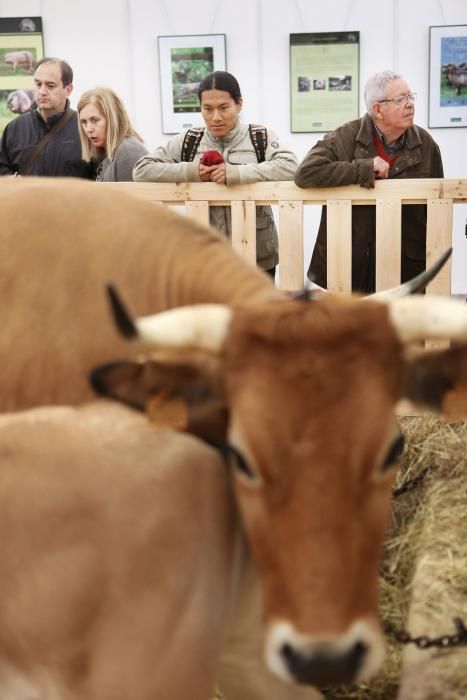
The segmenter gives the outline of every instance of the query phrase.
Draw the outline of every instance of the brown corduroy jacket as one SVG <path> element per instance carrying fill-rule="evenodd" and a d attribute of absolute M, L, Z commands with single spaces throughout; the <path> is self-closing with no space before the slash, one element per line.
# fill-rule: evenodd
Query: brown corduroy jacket
<path fill-rule="evenodd" d="M 371 118 L 367 113 L 363 118 L 349 122 L 328 134 L 311 149 L 299 166 L 295 176 L 296 185 L 303 188 L 312 187 L 331 187 L 354 184 L 369 188 L 374 187 L 373 159 L 378 155 L 374 145 L 375 129 Z M 426 130 L 414 125 L 405 132 L 403 145 L 389 178 L 443 178 L 443 167 L 439 147 Z M 364 205 L 352 207 L 352 288 L 369 294 L 375 289 L 375 207 Z M 426 243 L 426 205 L 403 205 L 402 210 L 402 249 L 401 280 L 405 281 L 425 269 Z M 326 207 L 323 208 L 317 239 L 308 273 L 309 278 L 321 286 L 327 287 L 326 253 L 327 242 Z"/>

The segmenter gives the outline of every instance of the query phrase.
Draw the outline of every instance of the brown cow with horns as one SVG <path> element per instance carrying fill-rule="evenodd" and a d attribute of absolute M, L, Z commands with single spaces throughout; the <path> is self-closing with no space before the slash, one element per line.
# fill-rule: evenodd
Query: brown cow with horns
<path fill-rule="evenodd" d="M 326 298 L 311 302 L 284 298 L 263 274 L 244 265 L 215 234 L 167 210 L 84 183 L 48 183 L 7 183 L 0 191 L 3 219 L 9 222 L 0 235 L 0 282 L 3 311 L 0 356 L 4 370 L 0 400 L 5 411 L 47 403 L 76 403 L 90 397 L 84 378 L 91 368 L 94 388 L 138 408 L 153 407 L 176 406 L 182 427 L 219 446 L 235 468 L 234 489 L 249 544 L 259 570 L 264 606 L 264 652 L 267 665 L 280 678 L 310 685 L 349 682 L 371 676 L 381 664 L 383 645 L 377 617 L 377 577 L 381 546 L 389 510 L 392 480 L 402 442 L 392 411 L 402 395 L 440 409 L 450 391 L 466 381 L 465 347 L 409 358 L 408 344 L 425 337 L 467 340 L 467 310 L 448 299 L 404 298 L 391 301 Z M 105 280 L 113 280 L 142 314 L 172 310 L 134 322 L 117 309 L 124 332 L 142 341 L 148 354 L 144 360 L 112 333 L 100 288 Z M 300 697 L 298 688 L 285 695 L 282 688 L 274 698 Z M 121 355 L 128 359 L 101 365 Z M 265 697 L 251 692 L 249 699 Z"/>

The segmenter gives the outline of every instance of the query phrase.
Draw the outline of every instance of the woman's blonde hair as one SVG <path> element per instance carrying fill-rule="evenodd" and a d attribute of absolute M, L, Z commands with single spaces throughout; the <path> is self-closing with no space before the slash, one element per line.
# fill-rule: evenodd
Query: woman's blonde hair
<path fill-rule="evenodd" d="M 110 87 L 97 87 L 82 93 L 77 106 L 79 130 L 83 159 L 88 161 L 92 158 L 102 157 L 102 150 L 95 147 L 85 133 L 79 118 L 80 111 L 89 104 L 93 104 L 106 120 L 107 131 L 105 148 L 106 156 L 111 158 L 124 139 L 129 136 L 134 137 L 143 142 L 139 134 L 134 130 L 125 107 L 121 99 Z"/>

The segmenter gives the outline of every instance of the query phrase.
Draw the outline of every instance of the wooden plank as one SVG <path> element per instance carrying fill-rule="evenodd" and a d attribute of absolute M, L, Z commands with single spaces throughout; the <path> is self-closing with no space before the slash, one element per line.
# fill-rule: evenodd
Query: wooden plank
<path fill-rule="evenodd" d="M 452 199 L 443 199 L 441 200 L 428 200 L 427 205 L 427 267 L 431 266 L 446 250 L 452 246 L 453 204 Z M 450 259 L 432 282 L 427 287 L 427 294 L 433 294 L 450 296 L 451 292 L 451 272 L 452 264 Z"/>
<path fill-rule="evenodd" d="M 105 187 L 129 192 L 138 197 L 149 201 L 175 204 L 187 201 L 207 201 L 222 205 L 229 205 L 232 200 L 256 201 L 257 204 L 276 204 L 280 201 L 301 201 L 312 204 L 325 204 L 327 200 L 351 200 L 355 205 L 366 204 L 374 204 L 376 199 L 399 199 L 407 203 L 425 203 L 427 199 L 451 199 L 455 202 L 467 202 L 467 179 L 395 179 L 375 182 L 375 188 L 369 190 L 355 185 L 333 188 L 298 188 L 292 181 L 271 181 L 225 187 L 212 183 L 100 183 L 98 187 Z"/>
<path fill-rule="evenodd" d="M 191 218 L 195 220 L 199 223 L 205 225 L 209 226 L 209 203 L 206 201 L 185 201 L 185 211 L 187 215 Z"/>
<path fill-rule="evenodd" d="M 350 293 L 352 284 L 352 201 L 333 199 L 327 201 L 327 287 L 329 291 Z"/>
<path fill-rule="evenodd" d="M 231 201 L 231 208 L 232 232 L 232 245 L 235 251 L 243 258 L 252 265 L 256 265 L 256 207 L 255 202 L 247 201 Z"/>
<path fill-rule="evenodd" d="M 433 264 L 447 248 L 451 247 L 452 241 L 453 203 L 452 199 L 427 200 L 427 267 Z M 450 258 L 443 268 L 427 287 L 426 293 L 439 295 L 450 296 L 451 292 L 451 272 L 452 264 Z M 449 341 L 438 341 L 432 340 L 425 343 L 425 347 L 430 350 L 446 348 L 450 345 Z"/>
<path fill-rule="evenodd" d="M 376 204 L 376 292 L 393 287 L 400 283 L 401 273 L 401 201 L 396 199 L 377 199 Z"/>
<path fill-rule="evenodd" d="M 440 181 L 441 185 L 440 199 L 452 199 L 455 203 L 466 202 L 466 197 L 467 179 L 445 179 Z"/>
<path fill-rule="evenodd" d="M 303 202 L 291 201 L 281 201 L 279 204 L 279 254 L 280 288 L 291 291 L 299 290 L 303 288 L 304 284 L 304 262 L 303 239 Z"/>

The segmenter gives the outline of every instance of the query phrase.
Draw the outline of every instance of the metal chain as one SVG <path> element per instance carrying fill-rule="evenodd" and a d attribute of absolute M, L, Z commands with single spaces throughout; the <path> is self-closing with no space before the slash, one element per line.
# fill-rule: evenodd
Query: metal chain
<path fill-rule="evenodd" d="M 467 629 L 462 619 L 458 617 L 453 617 L 453 623 L 456 629 L 455 633 L 450 635 L 446 634 L 436 637 L 431 638 L 425 635 L 413 637 L 408 632 L 398 630 L 392 623 L 385 621 L 384 626 L 385 633 L 389 634 L 401 644 L 413 644 L 420 649 L 426 649 L 434 647 L 439 648 L 450 648 L 460 646 L 467 645 Z M 436 465 L 429 465 L 420 472 L 417 476 L 403 484 L 398 488 L 393 491 L 394 499 L 417 488 L 429 472 L 436 468 Z"/>
<path fill-rule="evenodd" d="M 454 616 L 453 621 L 457 633 L 451 635 L 447 634 L 431 638 L 425 635 L 413 637 L 405 631 L 398 631 L 393 624 L 389 622 L 385 622 L 384 627 L 385 632 L 389 634 L 402 644 L 413 644 L 420 649 L 426 649 L 434 647 L 439 648 L 451 648 L 453 647 L 467 645 L 467 629 L 462 619 Z"/>

